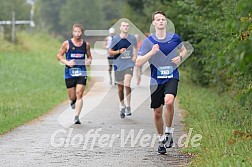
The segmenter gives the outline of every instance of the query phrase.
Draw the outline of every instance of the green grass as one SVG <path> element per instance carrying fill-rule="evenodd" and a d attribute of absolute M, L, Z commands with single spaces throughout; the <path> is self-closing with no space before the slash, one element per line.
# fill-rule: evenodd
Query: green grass
<path fill-rule="evenodd" d="M 17 34 L 18 44 L 14 45 L 5 41 L 0 41 L 0 76 L 1 80 L 0 85 L 1 90 L 0 93 L 0 135 L 16 127 L 45 113 L 67 98 L 67 95 L 63 77 L 63 72 L 64 66 L 60 65 L 57 60 L 56 57 L 57 52 L 61 44 L 57 39 L 50 38 L 49 36 L 42 34 L 31 34 L 21 33 Z"/>
<path fill-rule="evenodd" d="M 180 83 L 179 94 L 180 107 L 185 110 L 185 121 L 187 129 L 193 128 L 193 134 L 198 134 L 202 135 L 199 147 L 195 147 L 189 146 L 182 151 L 195 155 L 191 162 L 191 166 L 200 166 L 198 167 L 206 166 L 213 167 L 217 166 L 230 167 L 248 167 L 252 166 L 252 113 L 245 107 L 241 107 L 237 99 L 233 99 L 227 94 L 218 95 L 214 89 L 208 89 L 197 86 L 188 81 L 189 76 L 185 73 L 182 73 L 183 76 Z"/>

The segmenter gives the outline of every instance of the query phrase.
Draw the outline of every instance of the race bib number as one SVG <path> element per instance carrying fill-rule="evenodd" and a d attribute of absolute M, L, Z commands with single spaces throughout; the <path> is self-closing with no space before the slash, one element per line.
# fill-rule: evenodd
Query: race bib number
<path fill-rule="evenodd" d="M 79 76 L 81 76 L 82 72 L 81 74 L 81 69 L 79 68 L 70 68 L 69 71 L 70 75 L 74 77 Z"/>
<path fill-rule="evenodd" d="M 130 59 L 131 57 L 131 51 L 127 51 L 127 49 L 125 52 L 121 54 L 121 59 Z"/>
<path fill-rule="evenodd" d="M 158 67 L 157 70 L 157 78 L 173 78 L 173 67 L 171 66 L 161 66 L 163 67 Z"/>

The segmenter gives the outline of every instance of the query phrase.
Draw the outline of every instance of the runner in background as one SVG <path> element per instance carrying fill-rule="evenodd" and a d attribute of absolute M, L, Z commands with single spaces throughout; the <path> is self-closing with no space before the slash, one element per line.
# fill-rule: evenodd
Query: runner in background
<path fill-rule="evenodd" d="M 130 106 L 131 98 L 131 80 L 133 75 L 133 71 L 137 54 L 137 41 L 134 35 L 128 33 L 129 31 L 129 23 L 125 21 L 122 21 L 120 25 L 120 34 L 115 36 L 112 41 L 111 47 L 109 50 L 110 55 L 115 57 L 114 58 L 115 78 L 117 82 L 118 88 L 118 94 L 120 102 L 120 114 L 121 118 L 124 118 L 126 114 L 126 116 L 130 116 L 131 114 L 131 104 Z M 126 89 L 126 99 L 124 93 L 124 89 Z"/>
<path fill-rule="evenodd" d="M 113 27 L 109 29 L 109 36 L 106 37 L 104 41 L 104 47 L 107 51 L 107 56 L 109 68 L 108 68 L 110 83 L 111 86 L 113 82 L 112 76 L 112 73 L 114 61 L 114 57 L 112 55 L 111 57 L 108 51 L 112 42 L 112 40 L 115 34 L 115 30 Z M 116 84 L 116 82 L 113 83 Z"/>

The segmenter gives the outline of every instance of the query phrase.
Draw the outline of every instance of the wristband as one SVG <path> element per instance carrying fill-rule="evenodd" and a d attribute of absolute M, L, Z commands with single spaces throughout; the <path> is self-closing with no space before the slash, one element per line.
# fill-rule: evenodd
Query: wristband
<path fill-rule="evenodd" d="M 179 58 L 180 56 L 180 60 L 181 62 L 183 58 L 180 54 Z"/>

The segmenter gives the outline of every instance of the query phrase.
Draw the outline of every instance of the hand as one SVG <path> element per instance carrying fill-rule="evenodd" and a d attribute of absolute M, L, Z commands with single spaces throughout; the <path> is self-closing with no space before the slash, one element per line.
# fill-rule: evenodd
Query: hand
<path fill-rule="evenodd" d="M 70 67 L 74 67 L 76 64 L 74 59 L 71 60 L 66 62 L 68 63 L 66 65 Z"/>
<path fill-rule="evenodd" d="M 88 58 L 85 60 L 85 65 L 89 66 L 90 64 L 91 66 L 92 59 Z"/>
<path fill-rule="evenodd" d="M 121 48 L 120 50 L 120 54 L 124 53 L 126 50 L 126 48 Z"/>
<path fill-rule="evenodd" d="M 159 50 L 159 46 L 160 45 L 156 44 L 154 46 L 153 44 L 152 51 L 151 49 L 152 54 L 156 54 Z"/>
<path fill-rule="evenodd" d="M 171 58 L 172 62 L 173 63 L 177 65 L 179 65 L 181 63 L 181 59 L 180 56 L 178 56 L 174 57 L 172 60 Z"/>

